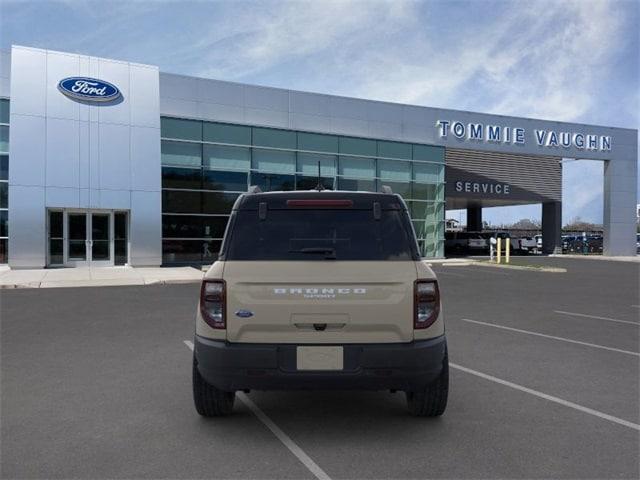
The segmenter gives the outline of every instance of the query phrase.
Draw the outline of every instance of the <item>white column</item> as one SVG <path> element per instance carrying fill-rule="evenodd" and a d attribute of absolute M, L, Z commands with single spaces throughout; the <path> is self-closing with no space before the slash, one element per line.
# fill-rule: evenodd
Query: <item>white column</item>
<path fill-rule="evenodd" d="M 636 256 L 636 235 L 637 173 L 637 153 L 625 158 L 620 157 L 605 162 L 604 171 L 604 207 L 603 212 L 604 234 L 604 255 L 611 256 Z M 633 150 L 637 151 L 637 147 Z"/>

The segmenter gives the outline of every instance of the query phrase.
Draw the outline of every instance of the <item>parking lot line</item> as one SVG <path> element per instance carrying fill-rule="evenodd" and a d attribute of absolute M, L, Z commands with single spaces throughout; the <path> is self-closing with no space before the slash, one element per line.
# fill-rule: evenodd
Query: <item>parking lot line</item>
<path fill-rule="evenodd" d="M 500 272 L 492 270 L 493 267 L 487 267 L 483 269 L 482 265 L 481 267 L 473 267 L 469 268 L 465 267 L 455 267 L 459 270 L 472 271 L 476 273 L 480 273 L 484 274 L 485 273 L 495 275 L 505 276 L 509 276 L 511 274 L 504 272 Z"/>
<path fill-rule="evenodd" d="M 595 348 L 607 350 L 640 357 L 640 353 L 605 346 L 591 343 L 574 340 L 563 337 L 559 337 L 521 329 L 474 320 L 463 318 L 460 320 L 467 322 L 515 332 L 527 334 L 552 339 L 572 343 Z"/>
<path fill-rule="evenodd" d="M 620 323 L 623 323 L 635 325 L 640 325 L 640 323 L 636 322 L 617 319 L 612 318 L 608 317 L 597 316 L 573 312 L 561 311 L 554 310 L 554 313 L 562 314 L 571 316 L 582 317 L 602 320 Z"/>
<path fill-rule="evenodd" d="M 237 396 L 252 412 L 284 445 L 318 480 L 332 480 L 329 476 L 282 430 L 245 394 L 238 391 Z M 185 339 L 183 342 L 192 352 L 194 348 L 193 342 Z"/>
<path fill-rule="evenodd" d="M 449 366 L 453 368 L 479 377 L 491 381 L 547 400 L 606 420 L 640 431 L 640 425 L 628 421 L 581 405 L 550 395 L 496 377 L 450 362 Z"/>
<path fill-rule="evenodd" d="M 467 276 L 461 274 L 452 272 L 444 271 L 438 271 L 434 270 L 434 274 L 435 272 L 437 276 L 442 274 L 444 275 L 448 275 L 464 278 Z"/>

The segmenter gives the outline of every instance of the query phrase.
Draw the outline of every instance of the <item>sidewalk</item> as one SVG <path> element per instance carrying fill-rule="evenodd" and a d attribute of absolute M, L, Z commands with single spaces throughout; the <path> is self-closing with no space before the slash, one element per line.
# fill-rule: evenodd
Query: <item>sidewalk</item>
<path fill-rule="evenodd" d="M 190 267 L 161 268 L 157 267 L 143 267 L 137 268 L 125 266 L 118 267 L 86 268 L 71 268 L 51 269 L 13 270 L 6 268 L 0 269 L 0 289 L 13 288 L 44 288 L 67 287 L 114 286 L 123 285 L 150 285 L 184 283 L 197 283 L 203 278 L 203 271 Z"/>
<path fill-rule="evenodd" d="M 592 255 L 570 254 L 552 254 L 548 257 L 558 258 L 581 259 L 591 260 L 610 261 L 640 263 L 640 255 L 632 256 L 614 256 Z"/>

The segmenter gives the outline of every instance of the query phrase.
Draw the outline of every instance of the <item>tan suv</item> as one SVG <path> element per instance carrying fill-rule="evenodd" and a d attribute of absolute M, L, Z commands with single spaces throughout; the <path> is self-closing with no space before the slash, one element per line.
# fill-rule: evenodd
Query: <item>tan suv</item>
<path fill-rule="evenodd" d="M 234 205 L 218 259 L 204 276 L 196 319 L 195 348 L 193 362 L 193 393 L 197 413 L 206 416 L 226 415 L 232 411 L 236 390 L 353 389 L 405 391 L 410 412 L 417 416 L 438 416 L 445 411 L 448 391 L 448 358 L 438 283 L 433 272 L 421 258 L 406 205 L 400 196 L 390 193 L 330 191 L 262 192 L 240 195 Z"/>

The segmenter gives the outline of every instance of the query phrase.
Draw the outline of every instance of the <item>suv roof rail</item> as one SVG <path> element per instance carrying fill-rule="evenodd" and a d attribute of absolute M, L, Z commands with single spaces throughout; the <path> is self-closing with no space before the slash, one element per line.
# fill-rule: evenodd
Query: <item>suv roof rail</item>
<path fill-rule="evenodd" d="M 381 193 L 388 194 L 393 194 L 393 192 L 390 186 L 386 185 L 382 185 L 380 189 Z"/>
<path fill-rule="evenodd" d="M 262 191 L 258 185 L 251 185 L 250 187 L 249 185 L 248 192 L 249 194 L 253 194 L 262 193 Z"/>

